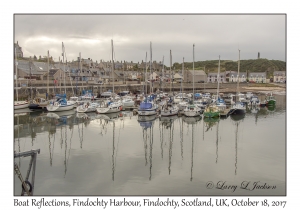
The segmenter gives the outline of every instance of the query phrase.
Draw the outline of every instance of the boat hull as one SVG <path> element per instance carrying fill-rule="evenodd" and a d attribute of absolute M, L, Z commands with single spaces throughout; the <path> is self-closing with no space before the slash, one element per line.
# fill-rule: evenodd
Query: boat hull
<path fill-rule="evenodd" d="M 96 110 L 96 108 L 94 107 L 83 108 L 80 106 L 76 108 L 76 110 L 79 114 L 80 113 L 95 112 Z"/>
<path fill-rule="evenodd" d="M 161 114 L 159 114 L 163 117 L 173 116 L 178 115 L 178 110 L 174 111 L 170 111 L 172 112 L 168 111 L 161 111 Z"/>
<path fill-rule="evenodd" d="M 120 107 L 119 109 L 117 108 L 97 108 L 96 111 L 97 113 L 101 114 L 116 113 L 121 111 Z"/>
<path fill-rule="evenodd" d="M 203 115 L 205 118 L 216 118 L 220 117 L 220 112 L 204 112 Z"/>
<path fill-rule="evenodd" d="M 24 102 L 26 101 L 22 102 L 15 102 L 14 105 L 14 109 L 23 109 L 28 107 L 29 106 L 28 102 Z"/>
<path fill-rule="evenodd" d="M 200 112 L 194 111 L 184 111 L 183 114 L 187 117 L 193 117 L 200 116 Z"/>
<path fill-rule="evenodd" d="M 30 104 L 28 107 L 29 109 L 34 110 L 40 110 L 46 108 L 46 106 L 40 106 L 40 104 Z"/>
<path fill-rule="evenodd" d="M 123 102 L 123 106 L 126 107 L 133 107 L 134 105 L 134 101 L 130 102 Z"/>
<path fill-rule="evenodd" d="M 72 105 L 60 106 L 61 105 L 57 106 L 52 104 L 50 104 L 47 106 L 47 110 L 50 112 L 66 111 L 71 110 L 75 107 L 74 106 L 72 103 Z"/>
<path fill-rule="evenodd" d="M 229 111 L 231 112 L 230 113 L 233 115 L 245 115 L 246 111 L 245 109 L 233 109 Z"/>
<path fill-rule="evenodd" d="M 147 116 L 156 115 L 156 109 L 152 110 L 138 110 L 138 115 L 141 116 Z"/>

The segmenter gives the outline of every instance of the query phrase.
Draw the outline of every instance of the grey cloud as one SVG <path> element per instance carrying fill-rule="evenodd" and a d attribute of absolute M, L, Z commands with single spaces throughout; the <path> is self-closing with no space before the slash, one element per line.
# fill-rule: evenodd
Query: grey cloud
<path fill-rule="evenodd" d="M 50 53 L 57 60 L 61 51 L 61 42 L 64 42 L 69 60 L 76 59 L 80 51 L 83 57 L 89 57 L 95 60 L 111 60 L 111 39 L 113 39 L 116 59 L 137 62 L 145 59 L 146 51 L 149 59 L 150 40 L 153 46 L 153 60 L 161 61 L 165 55 L 165 64 L 169 58 L 169 51 L 172 50 L 173 62 L 182 62 L 182 56 L 188 62 L 192 62 L 192 46 L 195 42 L 195 60 L 208 60 L 217 59 L 219 54 L 223 59 L 237 60 L 238 56 L 237 48 L 241 48 L 241 59 L 255 59 L 259 51 L 262 57 L 270 59 L 285 60 L 285 45 L 286 35 L 285 15 L 197 15 L 186 14 L 182 15 L 15 15 L 15 39 L 23 48 L 25 56 L 40 55 L 45 55 L 48 49 Z"/>

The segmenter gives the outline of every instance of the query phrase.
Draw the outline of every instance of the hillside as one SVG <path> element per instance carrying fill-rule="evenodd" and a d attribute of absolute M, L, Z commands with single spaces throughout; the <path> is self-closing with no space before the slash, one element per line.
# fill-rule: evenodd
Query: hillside
<path fill-rule="evenodd" d="M 278 60 L 258 59 L 252 59 L 250 60 L 241 60 L 240 63 L 240 71 L 243 72 L 247 71 L 250 72 L 262 72 L 269 71 L 270 73 L 274 71 L 286 71 L 286 62 Z M 218 68 L 218 60 L 210 60 L 206 61 L 198 61 L 194 63 L 195 70 L 204 70 L 204 65 L 206 73 L 209 69 L 210 72 L 217 72 Z M 222 60 L 220 62 L 220 71 L 237 71 L 238 69 L 238 62 L 236 61 Z M 185 62 L 184 64 L 185 68 L 192 69 L 192 62 Z M 182 63 L 174 63 L 175 70 L 176 69 L 181 69 L 182 67 Z"/>

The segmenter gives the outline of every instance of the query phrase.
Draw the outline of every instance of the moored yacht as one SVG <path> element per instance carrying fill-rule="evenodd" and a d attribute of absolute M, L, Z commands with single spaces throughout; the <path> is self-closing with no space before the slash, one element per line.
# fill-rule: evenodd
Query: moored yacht
<path fill-rule="evenodd" d="M 47 106 L 48 107 L 46 107 L 49 112 L 53 112 L 62 111 L 72 110 L 74 108 L 74 104 L 66 100 L 66 98 L 62 98 L 58 97 L 56 100 L 55 102 L 55 100 L 51 100 Z"/>
<path fill-rule="evenodd" d="M 87 102 L 83 103 L 84 104 L 78 106 L 76 109 L 77 112 L 80 113 L 95 112 L 96 110 L 99 106 L 99 104 L 95 102 Z"/>

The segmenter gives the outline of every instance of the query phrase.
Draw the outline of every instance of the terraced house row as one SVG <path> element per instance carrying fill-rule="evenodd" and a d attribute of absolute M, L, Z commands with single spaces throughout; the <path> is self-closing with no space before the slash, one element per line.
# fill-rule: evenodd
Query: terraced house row
<path fill-rule="evenodd" d="M 144 81 L 146 75 L 147 80 L 156 81 L 163 81 L 168 82 L 173 80 L 175 82 L 186 82 L 190 83 L 194 81 L 196 83 L 217 83 L 218 73 L 200 70 L 196 70 L 193 74 L 193 70 L 185 69 L 182 74 L 182 69 L 176 69 L 171 71 L 168 67 L 163 67 L 163 63 L 159 62 L 153 61 L 151 65 L 152 70 L 150 74 L 150 62 L 145 62 L 143 61 L 135 63 L 134 62 L 118 61 L 115 62 L 102 60 L 94 62 L 91 58 L 82 58 L 75 61 L 69 61 L 65 63 L 60 62 L 54 62 L 52 57 L 49 57 L 49 65 L 47 56 L 37 58 L 35 55 L 33 58 L 27 58 L 23 57 L 22 49 L 17 42 L 15 46 L 17 58 L 17 64 L 14 68 L 18 70 L 17 74 L 19 80 L 47 80 L 48 77 L 51 85 L 52 82 L 57 83 L 64 81 L 62 80 L 85 83 L 96 83 L 101 84 L 116 81 L 121 81 L 125 83 Z M 240 72 L 238 77 L 237 71 L 227 71 L 219 73 L 219 79 L 221 83 L 232 82 L 243 82 L 266 83 L 274 81 L 275 82 L 286 82 L 286 71 L 274 71 L 273 78 L 267 78 L 267 72 Z M 147 66 L 147 75 L 144 74 L 145 70 Z"/>

